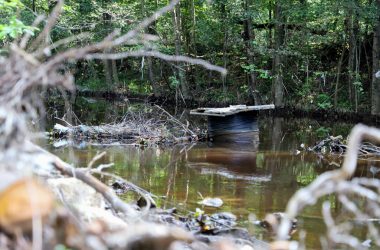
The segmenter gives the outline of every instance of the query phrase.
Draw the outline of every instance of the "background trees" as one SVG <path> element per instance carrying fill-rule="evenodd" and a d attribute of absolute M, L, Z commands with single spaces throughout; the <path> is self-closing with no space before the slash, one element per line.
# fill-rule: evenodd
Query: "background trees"
<path fill-rule="evenodd" d="M 175 10 L 150 26 L 147 30 L 160 39 L 145 45 L 147 49 L 154 48 L 166 53 L 187 55 L 197 58 L 205 59 L 228 69 L 229 74 L 225 77 L 188 64 L 163 62 L 157 59 L 149 58 L 97 61 L 92 62 L 82 61 L 73 66 L 81 88 L 100 89 L 108 89 L 176 97 L 181 103 L 190 100 L 236 103 L 265 103 L 274 102 L 277 106 L 291 105 L 297 107 L 327 109 L 331 108 L 380 113 L 380 82 L 373 76 L 379 69 L 380 0 L 318 0 L 263 0 L 259 1 L 245 0 L 182 0 Z M 91 39 L 95 41 L 102 39 L 109 31 L 118 28 L 124 31 L 130 29 L 132 25 L 157 9 L 167 4 L 167 0 L 144 1 L 126 0 L 83 0 L 77 1 L 67 0 L 65 6 L 65 11 L 51 38 L 53 40 L 82 32 L 91 32 Z M 13 11 L 13 16 L 29 26 L 33 10 L 38 13 L 47 13 L 54 4 L 53 0 L 23 0 L 24 7 Z M 4 44 L 12 34 L 4 32 L 4 24 L 11 25 L 4 18 L 7 14 L 2 7 L 0 33 Z M 119 50 L 133 50 L 137 47 L 127 45 Z"/>

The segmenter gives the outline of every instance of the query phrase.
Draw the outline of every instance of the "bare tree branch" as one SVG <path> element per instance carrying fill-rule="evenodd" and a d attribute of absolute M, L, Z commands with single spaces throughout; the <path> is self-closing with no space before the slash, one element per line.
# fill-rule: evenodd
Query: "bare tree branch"
<path fill-rule="evenodd" d="M 378 202 L 380 201 L 379 194 L 370 190 L 360 185 L 362 181 L 355 180 L 351 181 L 347 181 L 354 173 L 356 169 L 358 153 L 358 150 L 363 140 L 368 140 L 376 142 L 380 142 L 380 130 L 359 124 L 354 127 L 351 132 L 349 138 L 348 147 L 342 168 L 337 170 L 327 172 L 322 174 L 308 186 L 297 191 L 289 201 L 287 206 L 285 215 L 277 231 L 277 240 L 286 240 L 288 237 L 288 233 L 291 226 L 291 220 L 297 216 L 305 207 L 316 203 L 318 199 L 325 195 L 334 193 L 343 194 L 355 194 L 365 198 L 369 201 Z M 374 180 L 372 183 L 367 183 L 367 185 L 378 185 L 380 183 Z M 348 240 L 352 243 L 352 238 L 344 240 Z M 377 186 L 378 190 L 380 186 Z"/>
<path fill-rule="evenodd" d="M 190 57 L 184 56 L 168 55 L 157 51 L 137 50 L 139 51 L 121 52 L 122 53 L 109 54 L 99 53 L 89 54 L 84 57 L 87 59 L 107 59 L 116 60 L 128 57 L 154 57 L 162 59 L 166 61 L 183 62 L 202 66 L 207 69 L 219 72 L 223 75 L 227 75 L 227 71 L 225 68 L 213 65 L 206 61 L 201 59 L 195 59 Z"/>

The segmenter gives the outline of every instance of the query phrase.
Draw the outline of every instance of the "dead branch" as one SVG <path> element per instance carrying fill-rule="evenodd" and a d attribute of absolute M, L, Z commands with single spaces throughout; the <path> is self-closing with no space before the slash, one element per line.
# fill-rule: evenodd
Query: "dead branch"
<path fill-rule="evenodd" d="M 191 64 L 200 65 L 209 70 L 220 72 L 222 75 L 226 75 L 227 71 L 225 68 L 213 65 L 206 61 L 201 59 L 196 59 L 185 56 L 177 56 L 164 54 L 157 51 L 141 50 L 136 51 L 131 51 L 112 54 L 97 53 L 89 54 L 84 57 L 87 59 L 107 59 L 116 60 L 128 57 L 152 57 L 159 58 L 166 61 L 179 62 L 183 62 Z"/>
<path fill-rule="evenodd" d="M 291 226 L 291 221 L 307 206 L 315 204 L 318 199 L 326 195 L 335 193 L 341 195 L 340 199 L 347 209 L 353 213 L 356 218 L 370 218 L 379 214 L 379 210 L 369 210 L 369 217 L 361 212 L 346 196 L 351 195 L 362 197 L 368 201 L 368 204 L 375 204 L 379 209 L 380 195 L 379 197 L 380 182 L 376 180 L 369 181 L 368 179 L 361 178 L 350 181 L 347 180 L 354 174 L 356 168 L 359 148 L 363 140 L 375 141 L 380 142 L 380 130 L 359 124 L 354 127 L 350 133 L 347 151 L 344 160 L 342 168 L 337 170 L 326 172 L 321 175 L 308 186 L 296 192 L 289 201 L 287 206 L 285 215 L 277 231 L 277 240 L 286 240 L 288 237 L 288 233 Z M 341 243 L 342 238 L 334 238 L 337 234 L 330 227 L 329 239 L 337 243 Z M 357 246 L 357 240 L 346 234 L 343 240 L 349 240 L 351 246 Z M 332 220 L 324 210 L 325 220 L 329 227 L 333 224 Z M 345 232 L 348 230 L 346 224 L 336 226 Z M 370 232 L 376 234 L 370 222 L 367 226 Z M 375 187 L 377 192 L 372 191 L 369 187 Z M 340 233 L 341 236 L 345 234 Z"/>

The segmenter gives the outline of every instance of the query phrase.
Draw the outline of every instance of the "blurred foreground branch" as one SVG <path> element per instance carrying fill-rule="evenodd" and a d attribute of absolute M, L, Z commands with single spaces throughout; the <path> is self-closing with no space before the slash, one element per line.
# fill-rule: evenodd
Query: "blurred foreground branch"
<path fill-rule="evenodd" d="M 380 217 L 380 181 L 375 179 L 361 178 L 356 178 L 349 180 L 353 175 L 356 169 L 359 148 L 364 140 L 376 142 L 380 142 L 380 130 L 359 124 L 354 127 L 350 133 L 348 145 L 342 168 L 336 170 L 323 173 L 308 186 L 297 191 L 289 201 L 286 210 L 284 218 L 277 229 L 277 240 L 283 241 L 288 239 L 288 233 L 291 227 L 291 220 L 295 218 L 305 207 L 313 205 L 321 198 L 327 195 L 336 194 L 338 200 L 343 206 L 345 210 L 351 213 L 356 221 L 364 221 L 369 234 L 376 245 L 380 246 L 379 234 L 371 219 Z M 350 234 L 352 227 L 352 222 L 344 222 L 340 224 L 335 223 L 330 213 L 330 207 L 329 202 L 325 202 L 323 209 L 323 213 L 327 228 L 328 248 L 335 247 L 340 244 L 356 249 L 360 249 L 367 248 L 361 242 L 363 241 Z M 361 199 L 365 200 L 361 203 L 365 208 L 361 208 L 357 201 Z"/>

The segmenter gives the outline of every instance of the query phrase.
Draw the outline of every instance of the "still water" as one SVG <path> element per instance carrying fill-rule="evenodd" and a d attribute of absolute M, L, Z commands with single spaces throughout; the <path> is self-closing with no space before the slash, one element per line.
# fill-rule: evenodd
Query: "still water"
<path fill-rule="evenodd" d="M 333 135 L 347 135 L 353 125 L 341 123 L 329 124 L 306 119 L 291 119 L 267 117 L 259 117 L 259 131 L 258 140 L 251 144 L 219 144 L 203 142 L 191 145 L 179 145 L 169 148 L 152 147 L 148 148 L 141 148 L 133 146 L 127 146 L 64 148 L 49 148 L 64 160 L 77 166 L 86 166 L 91 159 L 99 152 L 106 151 L 107 155 L 102 163 L 113 162 L 115 165 L 111 171 L 134 183 L 160 197 L 156 203 L 161 207 L 166 208 L 177 207 L 179 211 L 185 213 L 200 208 L 209 213 L 228 211 L 237 215 L 240 226 L 247 228 L 256 238 L 268 239 L 268 235 L 248 221 L 248 217 L 253 214 L 258 218 L 263 218 L 266 213 L 284 211 L 287 202 L 294 192 L 308 184 L 323 172 L 333 168 L 341 163 L 339 159 L 319 156 L 301 149 L 301 145 L 311 146 L 322 136 L 327 132 Z M 319 249 L 319 237 L 325 229 L 321 216 L 321 200 L 315 205 L 304 210 L 299 218 L 299 228 L 306 231 L 306 244 L 309 249 Z M 202 200 L 201 196 L 206 197 L 220 197 L 224 203 L 221 208 L 211 208 L 203 207 L 197 203 Z M 376 177 L 367 170 L 376 162 L 362 162 L 356 174 L 358 176 Z M 338 213 L 341 208 L 333 195 L 324 199 L 330 200 L 333 212 Z M 100 120 L 107 115 L 105 110 L 96 110 L 97 114 L 85 112 L 94 115 Z M 93 118 L 81 117 L 85 120 Z M 297 239 L 297 232 L 293 237 Z"/>

